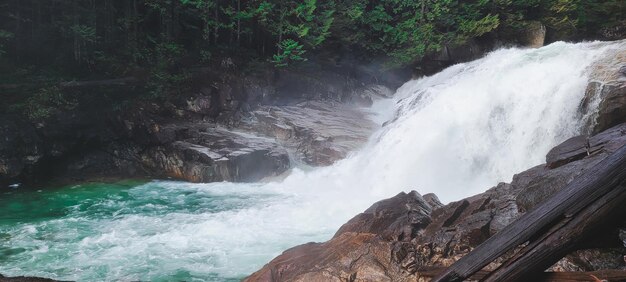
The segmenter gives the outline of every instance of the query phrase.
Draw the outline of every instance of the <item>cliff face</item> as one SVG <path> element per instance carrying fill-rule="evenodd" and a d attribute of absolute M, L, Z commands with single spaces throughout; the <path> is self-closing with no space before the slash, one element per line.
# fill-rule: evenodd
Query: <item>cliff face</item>
<path fill-rule="evenodd" d="M 449 266 L 519 217 L 567 185 L 575 178 L 626 144 L 626 108 L 623 103 L 626 74 L 623 69 L 626 62 L 623 49 L 612 56 L 610 60 L 598 62 L 594 68 L 585 98 L 580 105 L 581 116 L 589 118 L 589 131 L 594 134 L 574 137 L 553 148 L 546 156 L 546 163 L 529 169 L 514 176 L 511 183 L 501 183 L 486 192 L 443 206 L 433 194 L 421 196 L 417 192 L 401 193 L 394 197 L 377 203 L 342 226 L 331 240 L 323 243 L 310 243 L 289 249 L 245 280 L 248 281 L 427 281 L 432 274 L 428 270 L 436 266 Z M 550 268 L 555 271 L 588 271 L 625 268 L 624 255 L 626 251 L 624 232 L 620 231 L 610 238 L 612 248 L 580 250 L 570 254 Z M 490 264 L 487 269 L 494 268 L 513 254 L 507 254 Z M 596 113 L 589 113 L 589 103 L 598 103 L 600 110 Z"/>

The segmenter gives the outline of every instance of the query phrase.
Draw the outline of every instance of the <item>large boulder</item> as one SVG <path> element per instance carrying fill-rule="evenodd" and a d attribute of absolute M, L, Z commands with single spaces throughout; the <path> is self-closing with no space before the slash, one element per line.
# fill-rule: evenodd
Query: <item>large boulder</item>
<path fill-rule="evenodd" d="M 361 214 L 353 218 L 338 231 L 332 239 L 325 243 L 310 243 L 293 248 L 286 251 L 263 268 L 243 281 L 376 281 L 403 281 L 406 277 L 398 266 L 392 272 L 386 268 L 395 266 L 394 262 L 397 258 L 404 259 L 408 256 L 407 245 L 431 222 L 430 215 L 432 209 L 424 199 L 417 192 L 413 191 L 409 193 L 401 193 L 392 198 L 378 202 Z"/>

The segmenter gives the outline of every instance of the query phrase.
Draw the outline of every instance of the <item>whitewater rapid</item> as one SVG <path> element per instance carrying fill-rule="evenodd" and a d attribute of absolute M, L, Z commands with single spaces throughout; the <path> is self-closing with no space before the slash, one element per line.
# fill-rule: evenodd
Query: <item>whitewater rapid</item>
<path fill-rule="evenodd" d="M 182 275 L 188 279 L 221 281 L 241 278 L 256 270 L 287 248 L 301 243 L 328 240 L 340 225 L 375 202 L 403 191 L 416 190 L 421 193 L 435 193 L 445 203 L 484 191 L 502 181 L 510 181 L 513 174 L 544 162 L 547 151 L 560 142 L 582 132 L 586 117 L 578 111 L 589 77 L 590 65 L 612 49 L 626 48 L 626 43 L 589 43 L 571 44 L 558 42 L 539 49 L 503 49 L 492 52 L 480 60 L 453 66 L 435 75 L 410 81 L 398 89 L 393 99 L 377 101 L 371 110 L 374 121 L 391 120 L 375 134 L 364 148 L 331 166 L 308 171 L 294 168 L 286 178 L 276 182 L 249 184 L 223 183 L 200 184 L 160 181 L 139 185 L 128 190 L 129 197 L 108 197 L 58 218 L 0 228 L 0 233 L 13 234 L 7 243 L 25 250 L 21 255 L 24 260 L 14 259 L 0 266 L 0 273 L 12 275 L 32 275 L 82 281 L 117 280 L 166 280 Z M 77 230 L 88 231 L 46 239 L 47 229 L 62 232 Z M 210 204 L 215 209 L 185 207 L 187 201 Z M 85 213 L 90 210 L 111 212 L 100 217 Z M 57 259 L 47 256 L 56 249 Z"/>

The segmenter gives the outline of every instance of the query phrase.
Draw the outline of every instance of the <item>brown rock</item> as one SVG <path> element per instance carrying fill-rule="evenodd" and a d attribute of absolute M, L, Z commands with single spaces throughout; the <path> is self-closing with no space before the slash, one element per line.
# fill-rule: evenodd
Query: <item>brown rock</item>
<path fill-rule="evenodd" d="M 572 137 L 559 145 L 550 150 L 546 156 L 546 166 L 549 168 L 556 168 L 564 164 L 569 163 L 573 161 L 581 159 L 590 154 L 590 148 L 589 141 L 587 137 L 582 135 L 580 136 Z"/>
<path fill-rule="evenodd" d="M 351 219 L 338 230 L 334 236 L 337 237 L 346 232 L 367 233 L 396 237 L 402 234 L 403 228 L 406 224 L 406 217 L 411 211 L 415 211 L 418 218 L 415 224 L 427 226 L 430 222 L 430 216 L 432 209 L 428 203 L 424 200 L 420 194 L 415 191 L 408 193 L 402 192 L 391 198 L 377 202 L 365 211 Z"/>

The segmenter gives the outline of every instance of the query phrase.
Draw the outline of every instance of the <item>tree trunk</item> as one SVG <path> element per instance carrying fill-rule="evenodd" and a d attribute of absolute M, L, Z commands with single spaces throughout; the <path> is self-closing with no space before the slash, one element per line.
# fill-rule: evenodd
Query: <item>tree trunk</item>
<path fill-rule="evenodd" d="M 424 23 L 426 17 L 425 12 L 426 14 L 426 3 L 425 5 L 426 0 L 422 0 L 420 1 L 421 7 L 421 14 L 420 23 Z"/>
<path fill-rule="evenodd" d="M 214 18 L 215 22 L 214 29 L 214 36 L 215 44 L 218 45 L 219 29 L 219 0 L 217 0 L 215 1 Z"/>
<path fill-rule="evenodd" d="M 15 52 L 17 59 L 19 62 L 22 47 L 20 43 L 21 43 L 21 16 L 20 1 L 22 0 L 16 0 L 15 2 L 14 0 L 15 14 L 15 33 L 14 31 Z"/>
<path fill-rule="evenodd" d="M 78 34 L 76 30 L 72 30 L 73 34 L 74 56 L 75 61 L 80 64 L 81 60 L 80 40 Z M 79 22 L 79 18 L 77 6 L 78 5 L 76 0 L 72 1 L 73 17 L 73 27 L 75 28 L 78 26 Z"/>
<path fill-rule="evenodd" d="M 241 10 L 241 1 L 239 0 L 237 0 L 237 33 L 236 42 L 238 47 L 240 46 L 240 42 L 241 26 L 240 14 Z"/>

